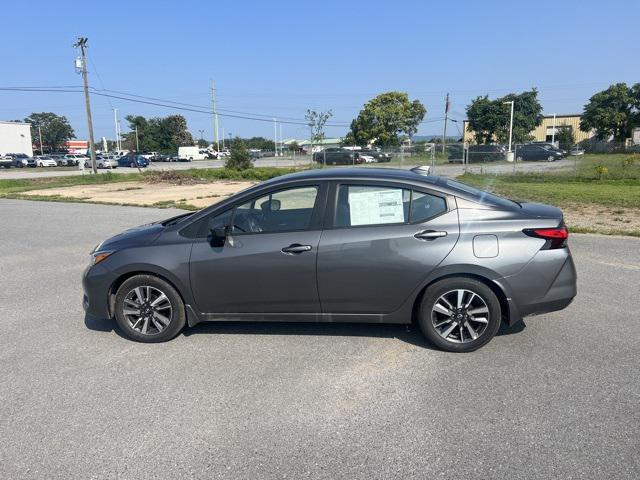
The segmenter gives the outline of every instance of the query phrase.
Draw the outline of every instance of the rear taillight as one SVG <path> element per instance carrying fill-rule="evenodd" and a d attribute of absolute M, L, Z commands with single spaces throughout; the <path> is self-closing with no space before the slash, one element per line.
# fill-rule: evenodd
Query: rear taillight
<path fill-rule="evenodd" d="M 567 227 L 563 225 L 555 228 L 542 228 L 524 229 L 522 232 L 529 236 L 539 238 L 546 240 L 545 244 L 541 249 L 556 249 L 565 247 L 566 245 L 569 233 Z"/>

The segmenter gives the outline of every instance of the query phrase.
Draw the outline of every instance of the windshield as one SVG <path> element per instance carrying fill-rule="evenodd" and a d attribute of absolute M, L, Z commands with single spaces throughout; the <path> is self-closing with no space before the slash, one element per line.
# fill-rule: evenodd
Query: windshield
<path fill-rule="evenodd" d="M 487 204 L 504 207 L 513 208 L 514 205 L 520 206 L 520 204 L 512 200 L 507 199 L 469 185 L 453 180 L 446 179 L 446 185 L 454 189 L 465 193 L 473 197 L 476 202 L 483 204 Z"/>

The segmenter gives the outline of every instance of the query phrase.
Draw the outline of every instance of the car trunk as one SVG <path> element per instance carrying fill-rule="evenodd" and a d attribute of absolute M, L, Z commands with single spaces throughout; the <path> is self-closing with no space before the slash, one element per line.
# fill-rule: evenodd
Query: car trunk
<path fill-rule="evenodd" d="M 522 213 L 531 217 L 536 218 L 556 218 L 562 221 L 563 217 L 562 211 L 558 208 L 550 205 L 545 204 L 531 203 L 521 203 Z"/>

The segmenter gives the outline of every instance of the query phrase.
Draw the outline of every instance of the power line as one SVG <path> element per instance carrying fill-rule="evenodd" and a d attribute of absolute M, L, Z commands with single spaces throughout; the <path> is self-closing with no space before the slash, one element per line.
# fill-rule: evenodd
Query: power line
<path fill-rule="evenodd" d="M 130 102 L 162 107 L 166 108 L 210 115 L 214 113 L 213 109 L 199 105 L 177 102 L 152 97 L 148 97 L 122 92 L 121 96 L 103 92 L 116 92 L 111 90 L 91 88 L 91 94 L 111 99 L 117 99 Z M 0 87 L 0 91 L 36 92 L 65 93 L 82 93 L 82 86 L 48 87 L 14 87 Z M 244 112 L 232 113 L 220 113 L 218 110 L 218 115 L 229 118 L 233 118 L 254 121 L 269 122 L 273 122 L 273 114 L 269 119 L 267 114 L 257 114 Z M 304 120 L 291 117 L 278 117 L 279 122 L 284 124 L 308 126 L 308 123 Z M 326 123 L 326 127 L 337 127 L 346 128 L 350 126 L 350 122 L 343 121 L 339 122 Z M 426 124 L 440 121 L 445 117 L 438 117 L 427 120 L 423 120 L 420 124 Z M 233 110 L 225 110 L 225 112 L 233 112 Z"/>

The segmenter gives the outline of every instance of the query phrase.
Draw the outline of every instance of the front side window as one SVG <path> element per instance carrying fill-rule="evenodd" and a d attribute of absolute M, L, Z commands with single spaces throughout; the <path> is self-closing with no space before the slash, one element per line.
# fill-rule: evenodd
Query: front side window
<path fill-rule="evenodd" d="M 234 232 L 243 233 L 263 233 L 294 230 L 303 230 L 310 227 L 315 203 L 318 191 L 317 186 L 306 186 L 274 192 L 242 204 L 236 208 L 234 218 Z"/>

